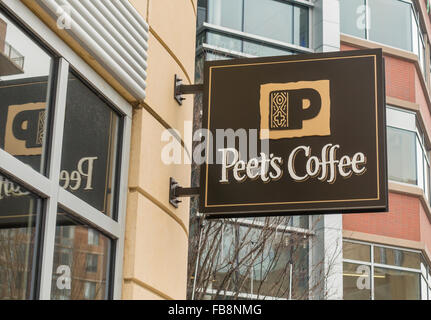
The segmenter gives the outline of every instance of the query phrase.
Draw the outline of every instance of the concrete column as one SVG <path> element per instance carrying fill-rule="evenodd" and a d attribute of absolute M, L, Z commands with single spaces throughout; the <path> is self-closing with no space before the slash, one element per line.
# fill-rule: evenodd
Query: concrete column
<path fill-rule="evenodd" d="M 311 278 L 311 287 L 314 288 L 311 299 L 343 299 L 342 252 L 342 214 L 336 214 L 334 215 L 326 215 L 314 216 L 312 220 L 312 227 L 316 234 L 311 245 L 312 250 L 311 267 L 312 273 Z M 312 16 L 312 47 L 317 52 L 328 52 L 340 50 L 340 11 L 339 0 L 316 0 Z"/>

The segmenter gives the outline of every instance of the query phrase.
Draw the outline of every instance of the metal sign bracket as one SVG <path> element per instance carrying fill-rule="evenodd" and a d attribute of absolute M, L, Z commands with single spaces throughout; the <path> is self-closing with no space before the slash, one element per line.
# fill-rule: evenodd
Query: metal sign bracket
<path fill-rule="evenodd" d="M 189 188 L 185 188 L 181 187 L 177 181 L 173 178 L 171 176 L 170 180 L 169 191 L 169 200 L 170 204 L 176 208 L 178 208 L 179 205 L 182 201 L 178 199 L 184 197 L 189 197 L 198 196 L 200 191 L 200 187 Z"/>
<path fill-rule="evenodd" d="M 204 88 L 203 84 L 186 85 L 182 84 L 183 79 L 180 79 L 178 75 L 175 75 L 174 80 L 174 98 L 180 106 L 181 106 L 183 102 L 186 98 L 183 97 L 183 95 L 194 94 L 202 93 Z"/>

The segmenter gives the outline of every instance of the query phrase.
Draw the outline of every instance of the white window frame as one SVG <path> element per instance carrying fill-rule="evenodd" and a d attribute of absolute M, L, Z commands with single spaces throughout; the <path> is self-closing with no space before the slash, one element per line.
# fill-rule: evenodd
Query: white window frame
<path fill-rule="evenodd" d="M 389 115 L 390 110 L 394 110 L 396 112 L 400 112 L 405 113 L 406 117 L 410 115 L 415 117 L 415 122 L 406 120 L 398 123 L 393 122 L 392 124 L 390 121 L 390 116 L 387 117 L 388 120 L 387 127 L 398 129 L 415 133 L 415 149 L 416 147 L 415 158 L 416 172 L 417 184 L 412 184 L 424 190 L 425 197 L 429 200 L 429 192 L 431 191 L 426 189 L 426 178 L 431 185 L 430 177 L 428 172 L 428 177 L 425 176 L 426 172 L 425 165 L 430 165 L 429 156 L 424 144 L 424 136 L 421 136 L 419 130 L 422 131 L 422 135 L 426 134 L 422 127 L 420 125 L 418 120 L 418 116 L 416 112 L 404 110 L 395 106 L 387 105 L 386 110 L 387 114 Z M 422 151 L 423 158 L 422 156 L 421 162 L 425 158 L 426 163 L 422 163 L 422 172 L 421 172 L 418 164 L 419 158 L 418 144 Z M 394 182 L 400 184 L 407 184 L 407 183 L 391 180 L 388 181 Z M 422 184 L 420 183 L 420 179 L 423 179 Z M 430 170 L 431 173 L 431 167 Z"/>
<path fill-rule="evenodd" d="M 308 39 L 309 47 L 304 47 L 290 43 L 277 40 L 266 37 L 253 34 L 213 24 L 207 22 L 208 18 L 208 7 L 207 10 L 207 15 L 202 25 L 198 29 L 196 33 L 198 37 L 207 32 L 210 31 L 216 32 L 229 37 L 240 39 L 241 41 L 246 40 L 252 41 L 276 48 L 282 50 L 287 50 L 299 53 L 312 53 L 315 51 L 310 47 L 313 42 L 312 36 L 312 11 L 315 5 L 311 1 L 305 0 L 283 0 L 287 4 L 299 6 L 308 8 Z M 196 51 L 198 55 L 202 49 L 211 49 L 207 47 L 214 47 L 213 50 L 220 51 L 224 53 L 229 50 L 221 47 L 210 45 L 204 42 L 202 45 L 198 46 Z M 234 57 L 256 57 L 253 55 L 241 52 L 231 51 L 230 54 Z"/>
<path fill-rule="evenodd" d="M 371 286 L 370 290 L 371 300 L 375 300 L 374 290 L 375 292 L 374 283 L 374 267 L 394 270 L 403 271 L 415 273 L 420 275 L 420 280 L 421 280 L 423 277 L 428 286 L 428 290 L 431 290 L 431 279 L 426 279 L 426 272 L 422 271 L 428 267 L 423 264 L 424 258 L 422 252 L 418 250 L 387 245 L 362 241 L 343 238 L 343 242 L 366 245 L 370 247 L 370 261 L 363 261 L 351 259 L 345 259 L 343 255 L 343 264 L 344 262 L 356 265 L 365 265 L 370 267 L 370 275 L 371 279 L 370 286 Z M 401 267 L 392 265 L 382 264 L 374 262 L 374 247 L 379 247 L 391 249 L 398 250 L 420 254 L 422 256 L 420 269 L 409 268 L 405 267 Z M 420 293 L 420 297 L 422 300 L 422 281 L 420 281 L 420 287 L 419 286 Z M 344 267 L 343 272 L 344 274 Z"/>
<path fill-rule="evenodd" d="M 1 0 L 0 4 L 14 14 L 27 28 L 31 32 L 61 57 L 59 61 L 55 96 L 54 115 L 50 139 L 51 146 L 50 153 L 48 178 L 42 175 L 3 150 L 0 150 L 0 172 L 5 174 L 24 187 L 45 200 L 42 251 L 40 262 L 40 266 L 38 298 L 42 300 L 51 300 L 51 284 L 53 276 L 53 265 L 57 212 L 58 205 L 60 206 L 73 216 L 87 223 L 93 228 L 100 231 L 109 236 L 112 240 L 111 254 L 116 254 L 111 259 L 114 263 L 111 276 L 113 280 L 110 284 L 113 299 L 121 299 L 122 291 L 122 279 L 126 206 L 132 118 L 132 106 L 123 98 L 77 54 L 20 1 L 12 0 Z M 123 123 L 123 130 L 121 137 L 122 152 L 120 161 L 121 165 L 118 184 L 119 188 L 117 222 L 62 188 L 59 184 L 66 102 L 68 76 L 71 66 L 87 82 L 102 94 L 117 110 L 122 115 Z"/>

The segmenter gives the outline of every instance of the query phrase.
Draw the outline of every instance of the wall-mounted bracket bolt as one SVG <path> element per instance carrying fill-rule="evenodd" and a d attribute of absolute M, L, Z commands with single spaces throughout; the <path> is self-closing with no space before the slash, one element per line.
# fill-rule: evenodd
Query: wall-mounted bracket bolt
<path fill-rule="evenodd" d="M 183 97 L 183 95 L 191 94 L 195 94 L 203 92 L 203 86 L 202 84 L 192 85 L 186 85 L 182 84 L 183 80 L 178 77 L 180 76 L 176 75 L 175 74 L 174 81 L 174 98 L 180 106 L 186 98 Z"/>
<path fill-rule="evenodd" d="M 182 201 L 178 199 L 184 197 L 189 197 L 198 196 L 200 191 L 199 187 L 191 188 L 185 188 L 181 187 L 177 181 L 173 178 L 171 176 L 170 180 L 169 191 L 169 203 L 177 209 Z"/>

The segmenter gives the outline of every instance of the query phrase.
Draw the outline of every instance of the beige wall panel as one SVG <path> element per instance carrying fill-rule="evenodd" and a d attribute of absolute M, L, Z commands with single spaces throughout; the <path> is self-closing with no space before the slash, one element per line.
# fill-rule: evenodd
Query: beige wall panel
<path fill-rule="evenodd" d="M 174 77 L 176 73 L 181 79 L 185 79 L 184 73 L 175 61 L 157 40 L 150 34 L 149 43 L 149 47 L 147 87 L 147 97 L 144 102 L 161 118 L 171 127 L 179 131 L 184 141 L 184 121 L 187 120 L 191 121 L 193 116 L 193 95 L 187 95 L 181 107 L 174 98 Z M 192 58 L 192 53 L 189 57 Z"/>
<path fill-rule="evenodd" d="M 123 300 L 160 300 L 163 298 L 158 295 L 137 284 L 130 281 L 128 281 L 124 284 L 123 289 Z"/>
<path fill-rule="evenodd" d="M 128 192 L 127 203 L 126 228 L 125 232 L 124 255 L 123 274 L 124 278 L 128 279 L 133 278 L 134 274 L 134 264 L 136 252 L 136 235 L 137 225 L 136 225 L 138 210 L 138 198 L 135 193 Z M 124 287 L 123 289 L 123 295 L 124 293 Z"/>
<path fill-rule="evenodd" d="M 182 64 L 187 72 L 189 77 L 193 82 L 194 73 L 195 37 L 191 36 L 195 33 L 196 23 L 196 14 L 191 1 L 189 0 L 150 0 L 149 7 L 149 22 L 150 26 L 158 35 Z"/>
<path fill-rule="evenodd" d="M 127 220 L 127 228 L 129 229 L 131 223 L 135 224 L 135 246 L 127 246 L 126 251 L 128 260 L 126 263 L 133 263 L 133 267 L 127 269 L 132 270 L 132 274 L 125 273 L 125 278 L 133 278 L 138 280 L 174 299 L 185 299 L 186 293 L 187 258 L 188 244 L 188 237 L 178 223 L 158 207 L 145 197 L 136 192 L 129 195 L 129 201 L 136 203 L 136 213 L 129 211 L 129 216 L 135 214 L 137 219 Z M 131 240 L 126 238 L 126 243 Z M 133 247 L 134 252 L 130 252 Z"/>
<path fill-rule="evenodd" d="M 169 178 L 173 177 L 184 187 L 190 186 L 190 182 L 191 166 L 186 164 L 174 165 L 167 165 L 162 162 L 162 151 L 165 146 L 173 141 L 177 149 L 183 153 L 184 150 L 177 140 L 172 135 L 168 134 L 170 142 L 161 142 L 162 134 L 166 129 L 150 114 L 145 109 L 134 111 L 132 138 L 131 159 L 131 166 L 129 180 L 129 188 L 141 188 L 149 197 L 159 205 L 180 219 L 187 230 L 189 225 L 189 199 L 185 197 L 177 210 L 169 204 Z"/>
<path fill-rule="evenodd" d="M 147 18 L 147 14 L 148 0 L 129 0 L 130 2 L 137 10 L 142 16 L 146 21 Z"/>

